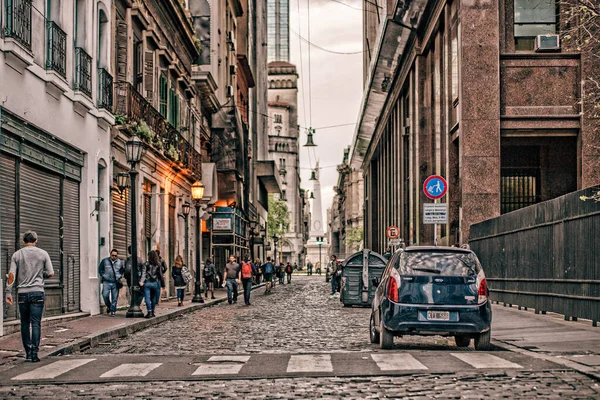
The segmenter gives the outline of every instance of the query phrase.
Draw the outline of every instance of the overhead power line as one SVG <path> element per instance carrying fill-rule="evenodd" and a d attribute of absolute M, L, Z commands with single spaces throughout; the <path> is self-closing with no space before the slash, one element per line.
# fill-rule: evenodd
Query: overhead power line
<path fill-rule="evenodd" d="M 334 54 L 343 55 L 353 55 L 362 54 L 366 52 L 367 50 L 358 51 L 354 52 L 343 52 L 327 49 L 314 43 L 310 42 L 310 40 L 303 37 L 297 32 L 290 28 L 290 30 L 293 34 L 297 36 L 303 41 L 311 46 L 319 49 L 326 52 Z M 310 53 L 310 46 L 309 48 L 309 55 Z"/>

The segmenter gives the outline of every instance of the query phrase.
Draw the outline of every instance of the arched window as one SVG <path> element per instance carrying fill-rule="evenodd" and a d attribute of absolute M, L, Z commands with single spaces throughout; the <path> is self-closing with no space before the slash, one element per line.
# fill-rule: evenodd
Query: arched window
<path fill-rule="evenodd" d="M 98 3 L 98 33 L 97 56 L 97 64 L 99 68 L 107 68 L 109 63 L 109 56 L 108 51 L 110 40 L 110 32 L 109 19 L 106 11 L 102 3 Z"/>

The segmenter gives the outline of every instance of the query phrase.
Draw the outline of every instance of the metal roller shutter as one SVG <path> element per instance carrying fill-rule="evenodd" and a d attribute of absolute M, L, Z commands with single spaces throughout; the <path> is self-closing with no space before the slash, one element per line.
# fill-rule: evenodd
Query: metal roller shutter
<path fill-rule="evenodd" d="M 60 255 L 60 208 L 61 200 L 60 177 L 35 168 L 22 162 L 20 170 L 20 224 L 19 228 L 21 237 L 28 229 L 37 232 L 38 238 L 38 246 L 49 253 L 55 273 L 54 277 L 46 280 L 46 316 L 62 314 L 61 262 Z"/>
<path fill-rule="evenodd" d="M 16 192 L 16 160 L 12 157 L 0 153 L 0 272 L 4 277 L 8 272 L 12 255 L 16 250 L 17 245 L 16 238 L 16 207 L 17 203 Z M 5 314 L 3 319 L 8 320 L 17 319 L 17 302 L 14 302 L 12 306 L 4 305 Z"/>
<path fill-rule="evenodd" d="M 65 179 L 63 182 L 63 266 L 65 273 L 63 280 L 63 296 L 64 306 L 67 312 L 79 311 L 80 307 L 80 235 L 79 231 L 80 227 L 79 202 L 79 183 Z"/>
<path fill-rule="evenodd" d="M 112 247 L 118 251 L 119 256 L 123 261 L 128 257 L 127 249 L 129 242 L 130 210 L 128 199 L 129 197 L 129 192 L 126 188 L 122 194 L 113 191 L 112 195 L 113 227 L 113 242 Z"/>

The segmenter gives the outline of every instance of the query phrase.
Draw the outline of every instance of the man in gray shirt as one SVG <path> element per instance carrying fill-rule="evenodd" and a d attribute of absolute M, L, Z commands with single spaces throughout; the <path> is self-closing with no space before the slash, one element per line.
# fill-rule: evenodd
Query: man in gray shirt
<path fill-rule="evenodd" d="M 225 270 L 223 276 L 223 280 L 227 286 L 228 304 L 237 303 L 238 291 L 238 286 L 240 282 L 240 268 L 239 263 L 235 262 L 235 258 L 232 254 L 229 258 L 229 263 L 226 264 Z"/>
<path fill-rule="evenodd" d="M 21 333 L 23 345 L 26 353 L 26 361 L 39 362 L 38 352 L 41 334 L 41 320 L 45 301 L 44 288 L 45 278 L 53 277 L 54 273 L 51 261 L 47 252 L 37 247 L 37 233 L 28 230 L 23 237 L 24 247 L 13 254 L 6 287 L 6 300 L 7 304 L 13 304 L 12 293 L 12 287 L 16 283 L 21 321 Z"/>

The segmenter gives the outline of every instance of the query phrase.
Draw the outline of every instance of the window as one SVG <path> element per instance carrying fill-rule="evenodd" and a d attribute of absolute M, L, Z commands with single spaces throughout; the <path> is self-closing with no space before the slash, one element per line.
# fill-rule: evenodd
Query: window
<path fill-rule="evenodd" d="M 165 118 L 167 118 L 167 108 L 168 102 L 167 98 L 168 88 L 168 83 L 165 74 L 161 73 L 159 79 L 159 111 L 161 115 Z"/>
<path fill-rule="evenodd" d="M 540 202 L 540 150 L 539 146 L 503 146 L 501 152 L 501 213 L 503 214 Z"/>
<path fill-rule="evenodd" d="M 176 92 L 174 88 L 171 88 L 169 92 L 169 116 L 168 120 L 175 129 L 179 129 L 179 117 L 180 119 L 179 110 L 179 96 Z"/>
<path fill-rule="evenodd" d="M 274 114 L 274 122 L 277 123 L 281 124 L 282 122 L 282 115 L 280 114 Z"/>
<path fill-rule="evenodd" d="M 140 40 L 135 42 L 134 47 L 134 80 L 133 85 L 138 92 L 143 95 L 143 42 Z"/>
<path fill-rule="evenodd" d="M 280 168 L 281 168 L 285 169 L 286 165 L 286 160 L 283 158 L 281 158 L 280 161 Z"/>
<path fill-rule="evenodd" d="M 283 201 L 287 201 L 286 192 L 287 191 L 283 190 L 281 192 L 281 200 Z"/>
<path fill-rule="evenodd" d="M 534 49 L 534 41 L 536 36 L 542 34 L 552 34 L 557 33 L 557 20 L 558 10 L 555 0 L 514 0 L 514 29 L 515 51 L 526 51 Z"/>

